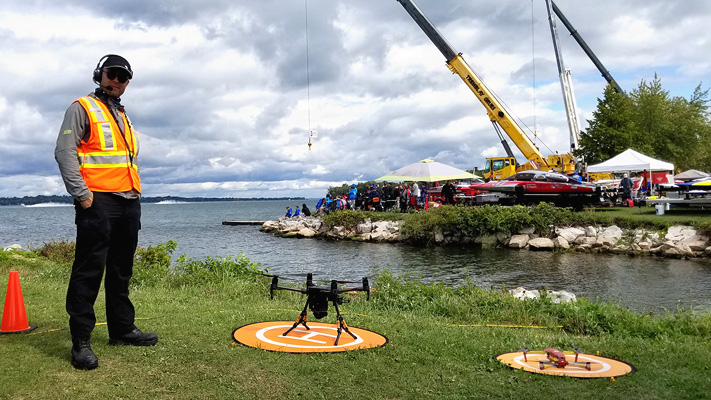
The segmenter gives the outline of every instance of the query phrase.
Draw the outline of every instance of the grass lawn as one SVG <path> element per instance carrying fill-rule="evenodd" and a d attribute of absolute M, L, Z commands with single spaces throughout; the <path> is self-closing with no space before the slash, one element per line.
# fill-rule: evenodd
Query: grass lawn
<path fill-rule="evenodd" d="M 612 218 L 627 219 L 634 221 L 641 222 L 659 223 L 660 222 L 672 225 L 691 225 L 705 223 L 711 223 L 711 209 L 690 208 L 680 207 L 673 207 L 662 215 L 657 215 L 655 207 L 651 206 L 637 206 L 635 207 L 623 207 L 595 208 L 593 212 L 608 215 Z"/>
<path fill-rule="evenodd" d="M 229 399 L 415 399 L 512 398 L 545 399 L 566 397 L 578 399 L 685 399 L 708 398 L 711 387 L 711 315 L 688 312 L 659 316 L 633 314 L 612 305 L 582 300 L 575 304 L 556 305 L 545 299 L 522 302 L 502 293 L 466 287 L 457 290 L 404 281 L 383 272 L 378 276 L 370 303 L 360 293 L 341 308 L 349 325 L 379 332 L 391 341 L 383 348 L 328 354 L 292 354 L 269 352 L 233 344 L 231 333 L 236 327 L 259 321 L 296 319 L 305 299 L 293 292 L 279 292 L 274 300 L 269 300 L 268 279 L 249 273 L 227 274 L 212 267 L 211 273 L 195 273 L 178 279 L 167 275 L 149 284 L 137 285 L 132 294 L 140 329 L 159 333 L 160 341 L 156 347 L 109 347 L 106 325 L 97 325 L 91 340 L 101 366 L 93 371 L 76 371 L 70 364 L 70 341 L 64 304 L 70 263 L 53 261 L 26 252 L 19 255 L 0 255 L 1 299 L 9 270 L 19 271 L 29 321 L 40 327 L 30 334 L 0 335 L 0 399 Z M 497 354 L 532 344 L 534 349 L 553 347 L 569 349 L 572 342 L 587 353 L 621 359 L 636 365 L 637 373 L 615 379 L 578 379 L 543 376 L 510 369 L 491 358 Z M 462 326 L 482 323 L 557 326 L 564 328 L 538 329 Z M 96 305 L 98 321 L 104 321 L 102 294 Z M 324 322 L 335 322 L 331 312 Z"/>

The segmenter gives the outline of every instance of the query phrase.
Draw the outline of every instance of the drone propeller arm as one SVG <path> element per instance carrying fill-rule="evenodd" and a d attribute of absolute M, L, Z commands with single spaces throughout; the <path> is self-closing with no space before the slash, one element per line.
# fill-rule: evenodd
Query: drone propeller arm
<path fill-rule="evenodd" d="M 283 286 L 278 286 L 274 287 L 274 290 L 284 290 L 298 292 L 304 294 L 308 293 L 307 292 L 307 290 L 303 289 L 287 287 Z"/>
<path fill-rule="evenodd" d="M 270 298 L 273 299 L 274 297 L 274 291 L 279 290 L 296 291 L 294 292 L 306 293 L 306 289 L 301 289 L 282 286 L 279 286 L 279 277 L 277 276 L 272 276 L 272 279 L 270 287 Z"/>
<path fill-rule="evenodd" d="M 335 293 L 343 293 L 348 292 L 361 291 L 366 292 L 368 302 L 370 299 L 370 287 L 369 282 L 367 277 L 364 277 L 361 282 L 353 281 L 335 281 L 339 284 L 346 283 L 361 283 L 361 286 L 349 287 L 340 288 L 336 288 Z M 332 286 L 333 288 L 333 283 Z"/>
<path fill-rule="evenodd" d="M 341 293 L 359 291 L 365 291 L 363 287 L 349 287 L 345 288 L 340 288 L 336 290 L 336 293 Z"/>
<path fill-rule="evenodd" d="M 528 349 L 533 345 L 531 344 L 528 345 L 517 351 L 520 352 L 528 352 Z"/>

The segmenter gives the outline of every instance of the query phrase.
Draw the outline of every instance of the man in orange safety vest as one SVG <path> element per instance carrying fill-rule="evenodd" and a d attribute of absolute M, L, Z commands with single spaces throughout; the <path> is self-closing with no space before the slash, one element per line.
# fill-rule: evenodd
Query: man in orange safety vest
<path fill-rule="evenodd" d="M 137 246 L 141 212 L 140 202 L 141 188 L 139 173 L 139 139 L 119 99 L 134 76 L 128 60 L 118 55 L 110 54 L 100 59 L 93 72 L 93 80 L 99 87 L 94 92 L 75 101 L 66 111 L 56 144 L 55 156 L 65 187 L 74 200 L 77 231 L 75 255 L 66 298 L 66 307 L 72 339 L 71 360 L 76 369 L 93 369 L 98 367 L 98 359 L 91 347 L 90 337 L 96 322 L 94 307 L 105 271 L 106 320 L 110 345 L 148 346 L 157 344 L 158 336 L 154 333 L 144 333 L 134 325 L 135 313 L 133 305 L 129 298 L 129 282 L 132 275 L 134 255 Z"/>

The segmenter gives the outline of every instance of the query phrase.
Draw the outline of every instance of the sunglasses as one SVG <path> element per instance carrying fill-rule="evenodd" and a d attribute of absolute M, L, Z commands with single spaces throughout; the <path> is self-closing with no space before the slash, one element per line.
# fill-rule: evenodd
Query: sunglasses
<path fill-rule="evenodd" d="M 119 83 L 126 83 L 127 80 L 129 80 L 129 76 L 127 72 L 121 69 L 117 69 L 113 68 L 114 69 L 107 69 L 105 70 L 107 78 L 110 80 L 114 80 L 114 79 L 118 78 Z"/>

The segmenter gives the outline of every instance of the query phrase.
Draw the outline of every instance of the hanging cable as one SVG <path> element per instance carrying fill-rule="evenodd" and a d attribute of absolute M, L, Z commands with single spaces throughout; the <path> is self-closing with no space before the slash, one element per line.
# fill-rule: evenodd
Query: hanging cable
<path fill-rule="evenodd" d="M 536 80 L 535 57 L 535 41 L 534 18 L 534 13 L 533 0 L 531 0 L 531 26 L 532 34 L 531 32 L 532 44 L 532 62 L 533 84 L 533 119 L 534 139 L 537 138 L 537 130 L 538 128 L 536 120 L 536 100 L 537 102 L 536 93 Z"/>
<path fill-rule="evenodd" d="M 312 146 L 311 139 L 314 133 L 311 131 L 310 110 L 310 81 L 309 58 L 309 46 L 308 13 L 308 0 L 304 0 L 305 2 L 305 15 L 306 55 L 306 67 L 307 89 L 307 109 L 308 127 L 309 137 L 308 146 L 310 151 Z"/>

